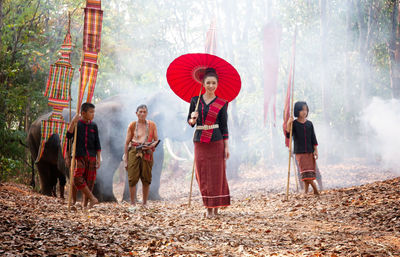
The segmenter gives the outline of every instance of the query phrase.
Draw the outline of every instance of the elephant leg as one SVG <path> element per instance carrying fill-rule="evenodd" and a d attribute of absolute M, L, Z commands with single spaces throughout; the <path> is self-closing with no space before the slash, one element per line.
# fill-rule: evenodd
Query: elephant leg
<path fill-rule="evenodd" d="M 56 183 L 56 177 L 52 172 L 53 168 L 52 165 L 46 162 L 40 161 L 37 165 L 38 169 L 40 184 L 40 193 L 44 194 L 45 195 L 51 196 L 54 188 L 54 186 Z"/>
<path fill-rule="evenodd" d="M 60 198 L 63 199 L 64 199 L 64 190 L 65 192 L 64 188 L 65 190 L 66 179 L 65 175 L 61 174 L 58 178 L 59 182 L 59 190 Z"/>
<path fill-rule="evenodd" d="M 52 163 L 51 168 L 50 179 L 52 187 L 52 196 L 57 197 L 57 183 L 59 179 L 60 174 L 61 175 L 59 170 L 58 169 L 57 165 L 53 165 Z"/>
<path fill-rule="evenodd" d="M 129 182 L 128 176 L 126 171 L 125 173 L 125 177 L 126 175 L 125 182 L 124 190 L 123 195 L 123 199 L 121 200 L 129 202 L 130 200 Z"/>
<path fill-rule="evenodd" d="M 322 177 L 319 169 L 317 163 L 316 166 L 316 178 L 318 185 L 319 190 L 322 191 L 323 189 Z"/>
<path fill-rule="evenodd" d="M 35 186 L 35 173 L 34 175 L 35 170 L 34 166 L 35 162 L 35 159 L 34 161 L 33 157 L 31 157 L 31 180 L 30 185 L 34 190 Z"/>
<path fill-rule="evenodd" d="M 108 202 L 117 201 L 113 193 L 113 177 L 115 172 L 119 165 L 118 158 L 111 158 L 114 156 L 110 156 L 110 157 L 104 160 L 100 169 L 97 173 L 96 181 L 94 186 L 93 193 L 96 198 L 101 202 Z"/>
<path fill-rule="evenodd" d="M 157 148 L 157 149 L 154 155 L 154 163 L 152 169 L 152 181 L 150 185 L 150 190 L 148 199 L 151 200 L 161 200 L 161 196 L 159 194 L 160 183 L 162 170 L 163 167 L 164 157 L 163 145 L 161 143 Z"/>

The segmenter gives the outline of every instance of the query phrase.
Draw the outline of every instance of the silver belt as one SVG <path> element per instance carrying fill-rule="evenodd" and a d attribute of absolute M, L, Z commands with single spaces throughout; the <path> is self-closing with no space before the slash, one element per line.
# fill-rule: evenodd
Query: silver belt
<path fill-rule="evenodd" d="M 207 130 L 219 128 L 219 124 L 215 124 L 211 125 L 206 125 L 198 126 L 197 125 L 196 130 Z"/>

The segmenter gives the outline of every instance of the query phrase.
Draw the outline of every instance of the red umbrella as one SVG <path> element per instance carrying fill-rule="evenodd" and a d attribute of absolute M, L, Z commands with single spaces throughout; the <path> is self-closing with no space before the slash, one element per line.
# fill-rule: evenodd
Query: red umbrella
<path fill-rule="evenodd" d="M 201 89 L 203 94 L 206 91 L 202 87 L 202 81 L 206 68 L 214 68 L 218 76 L 218 86 L 215 93 L 217 96 L 230 102 L 238 95 L 241 88 L 241 80 L 239 75 L 235 68 L 226 61 L 219 57 L 214 55 L 202 53 L 196 53 L 192 54 L 185 54 L 175 59 L 170 65 L 167 70 L 167 80 L 174 93 L 187 102 L 190 102 L 191 98 L 198 95 Z"/>

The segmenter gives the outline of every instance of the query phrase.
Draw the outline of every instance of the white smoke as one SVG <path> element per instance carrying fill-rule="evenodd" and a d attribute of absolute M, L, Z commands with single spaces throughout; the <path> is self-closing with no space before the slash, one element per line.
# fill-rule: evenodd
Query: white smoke
<path fill-rule="evenodd" d="M 398 168 L 400 164 L 400 160 L 398 152 L 398 148 L 400 147 L 400 135 L 398 127 L 400 123 L 400 101 L 395 99 L 388 100 L 384 100 L 378 97 L 374 97 L 369 105 L 364 110 L 361 117 L 361 122 L 367 132 L 365 136 L 370 138 L 371 149 L 384 167 L 392 169 L 395 173 L 400 173 Z"/>

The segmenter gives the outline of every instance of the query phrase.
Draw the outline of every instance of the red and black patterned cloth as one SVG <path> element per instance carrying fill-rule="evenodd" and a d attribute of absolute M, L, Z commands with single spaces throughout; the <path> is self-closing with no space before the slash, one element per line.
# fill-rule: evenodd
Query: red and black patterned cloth
<path fill-rule="evenodd" d="M 199 115 L 196 123 L 198 126 L 218 124 L 219 128 L 212 129 L 208 130 L 196 130 L 194 137 L 194 142 L 211 142 L 229 138 L 228 128 L 227 123 L 227 111 L 228 103 L 224 99 L 217 97 L 207 105 L 204 100 L 201 96 L 200 101 L 198 108 Z M 197 105 L 198 96 L 191 98 L 190 109 L 189 107 L 188 122 L 191 117 L 191 113 L 195 111 L 196 103 Z"/>
<path fill-rule="evenodd" d="M 215 208 L 229 206 L 230 204 L 230 194 L 226 174 L 226 162 L 224 158 L 224 141 L 222 140 L 207 143 L 199 142 L 194 142 L 195 148 L 196 177 L 200 190 L 204 206 L 208 208 Z"/>
<path fill-rule="evenodd" d="M 76 167 L 74 171 L 74 183 L 75 187 L 79 190 L 83 188 L 87 185 L 90 190 L 93 190 L 94 185 L 96 178 L 96 157 L 86 156 L 82 157 L 77 157 L 76 160 Z"/>

